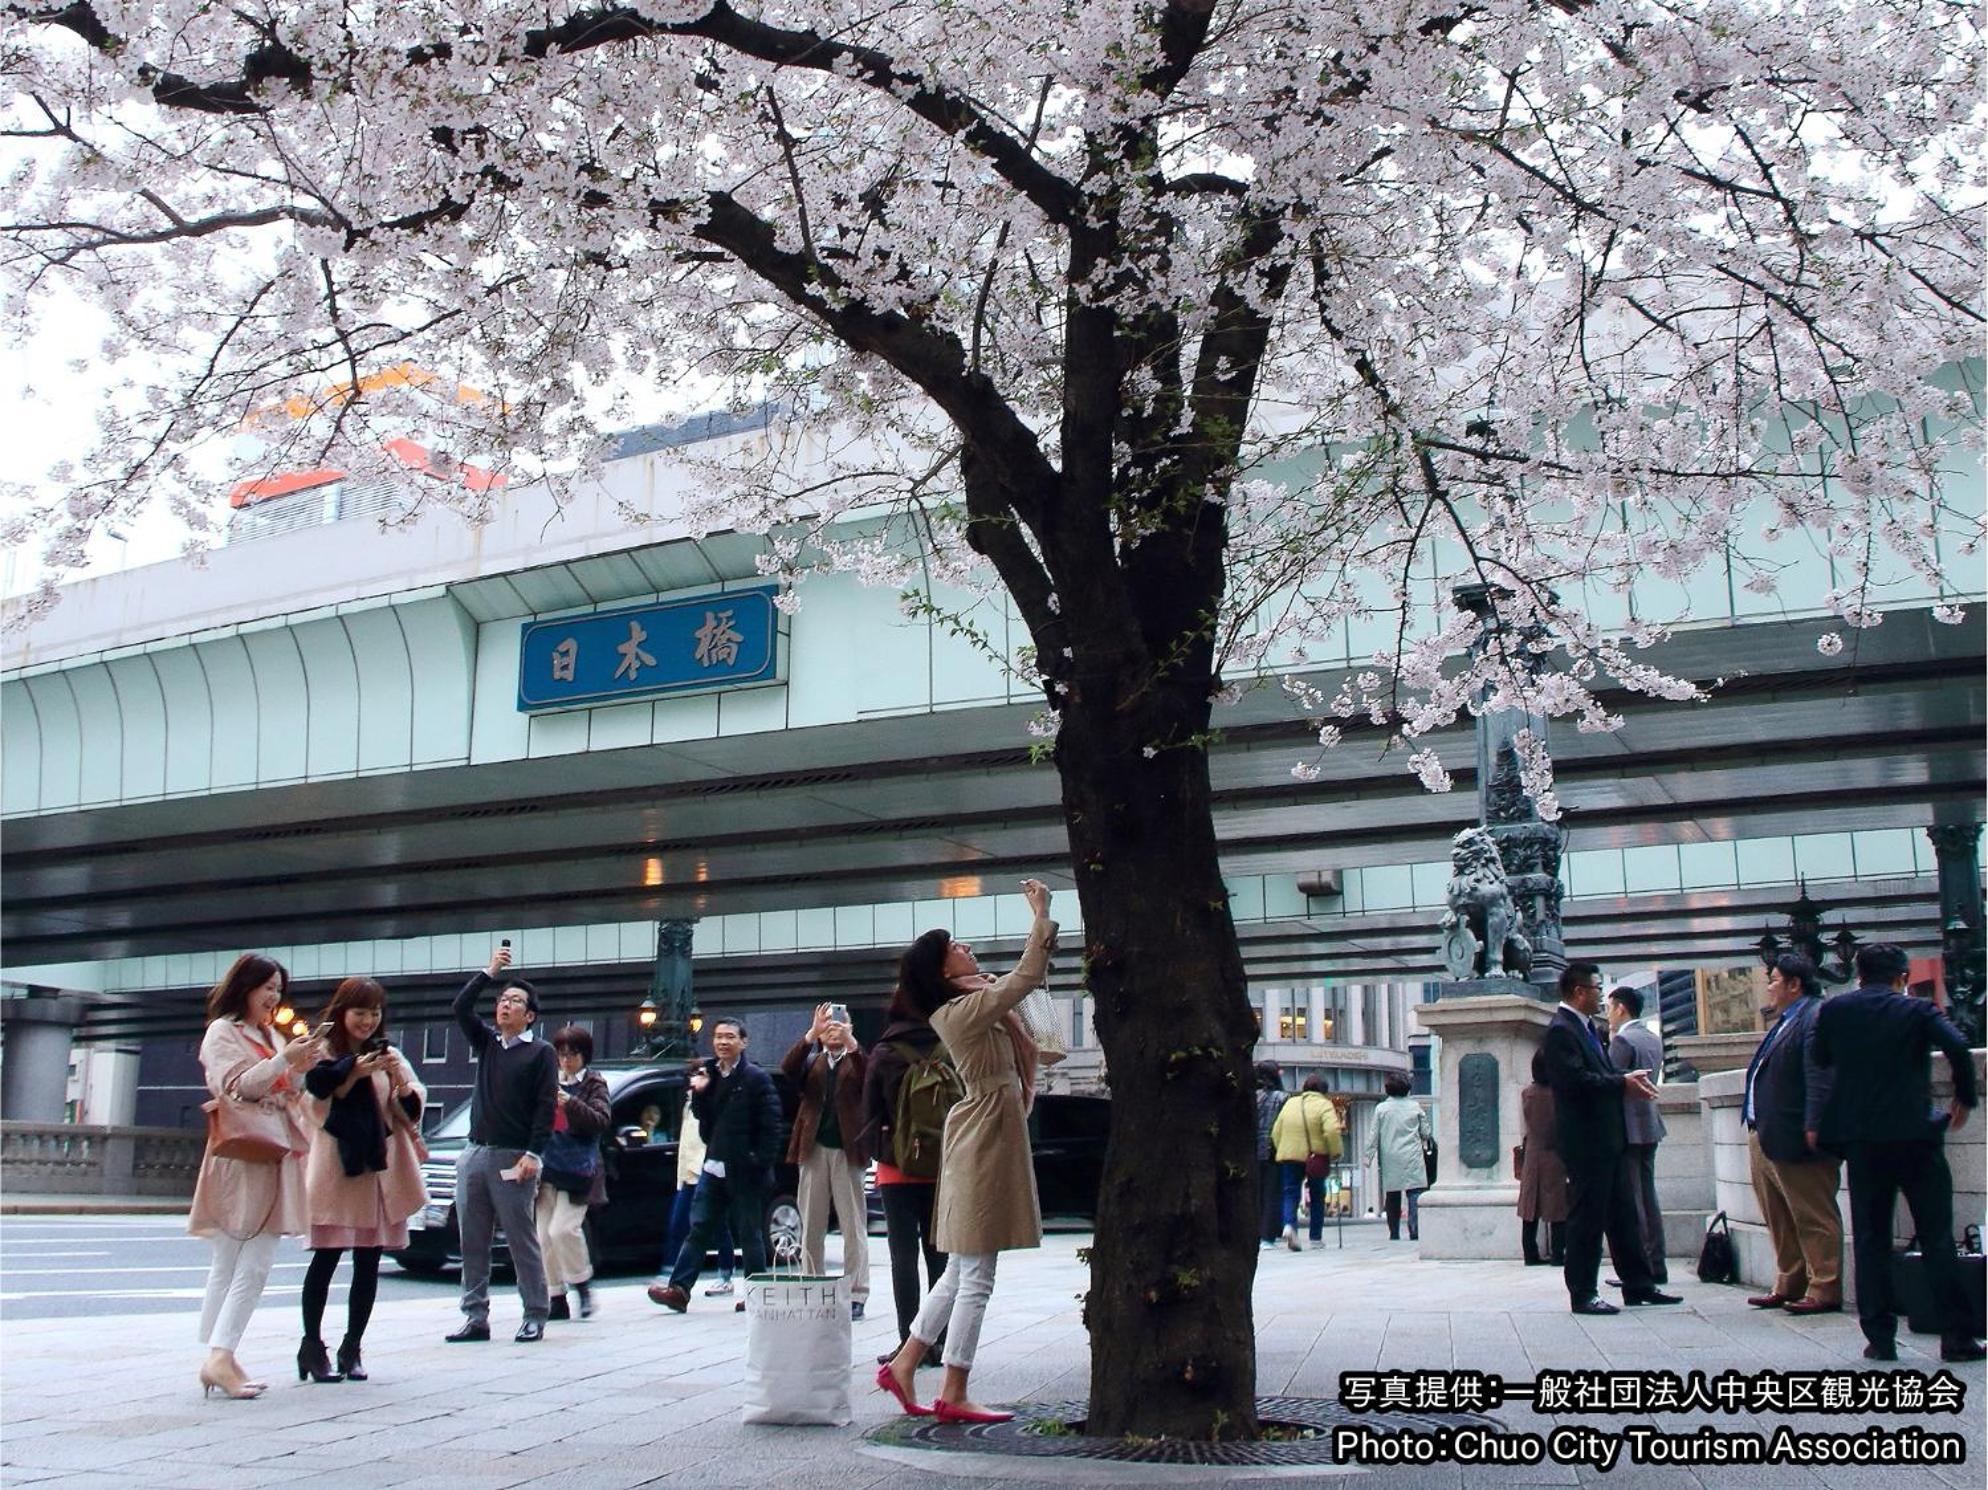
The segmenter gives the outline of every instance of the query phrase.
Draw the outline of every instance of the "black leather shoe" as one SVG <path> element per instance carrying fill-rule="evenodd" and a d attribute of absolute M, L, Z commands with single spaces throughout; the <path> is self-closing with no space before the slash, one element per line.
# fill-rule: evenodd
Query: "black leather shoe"
<path fill-rule="evenodd" d="M 544 1336 L 544 1324 L 541 1320 L 525 1319 L 513 1339 L 518 1343 L 532 1343 L 541 1341 Z"/>
<path fill-rule="evenodd" d="M 1597 1297 L 1592 1297 L 1584 1302 L 1574 1303 L 1571 1307 L 1571 1312 L 1577 1315 L 1615 1315 L 1621 1312 L 1618 1306 L 1607 1302 Z"/>
<path fill-rule="evenodd" d="M 1683 1302 L 1680 1296 L 1669 1294 L 1655 1289 L 1651 1289 L 1636 1295 L 1625 1295 L 1624 1303 L 1630 1306 L 1675 1305 Z"/>
<path fill-rule="evenodd" d="M 343 1378 L 343 1369 L 334 1370 L 326 1348 L 321 1339 L 307 1337 L 302 1341 L 297 1357 L 298 1380 L 303 1381 L 308 1379 L 316 1383 L 337 1383 Z"/>
<path fill-rule="evenodd" d="M 468 1320 L 458 1330 L 445 1336 L 445 1341 L 449 1343 L 462 1343 L 485 1342 L 490 1341 L 491 1335 L 487 1322 Z"/>
<path fill-rule="evenodd" d="M 1896 1362 L 1897 1356 L 1895 1344 L 1870 1343 L 1863 1349 L 1863 1358 L 1875 1361 Z"/>
<path fill-rule="evenodd" d="M 1988 1357 L 1988 1351 L 1981 1342 L 1972 1340 L 1955 1340 L 1942 1343 L 1940 1354 L 1942 1362 L 1959 1362 L 1978 1361 Z"/>
<path fill-rule="evenodd" d="M 368 1374 L 364 1368 L 360 1343 L 348 1339 L 342 1342 L 336 1355 L 336 1368 L 348 1381 L 361 1382 L 368 1380 Z"/>
<path fill-rule="evenodd" d="M 571 1319 L 570 1308 L 566 1296 L 562 1294 L 552 1296 L 549 1302 L 547 1321 L 566 1321 Z"/>

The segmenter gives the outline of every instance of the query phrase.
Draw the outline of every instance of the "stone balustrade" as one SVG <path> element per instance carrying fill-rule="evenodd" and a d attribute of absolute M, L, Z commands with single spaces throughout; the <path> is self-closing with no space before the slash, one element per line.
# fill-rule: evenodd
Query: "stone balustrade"
<path fill-rule="evenodd" d="M 0 1121 L 0 1191 L 17 1194 L 191 1197 L 204 1148 L 205 1134 L 200 1130 L 146 1127 L 114 1127 L 16 1121 Z"/>
<path fill-rule="evenodd" d="M 1697 1087 L 1709 1138 L 1714 1210 L 1725 1210 L 1731 1226 L 1743 1282 L 1765 1292 L 1776 1275 L 1771 1246 L 1752 1186 L 1747 1134 L 1739 1118 L 1746 1072 L 1740 1068 L 1702 1075 Z M 1977 1111 L 1959 1133 L 1948 1135 L 1945 1148 L 1954 1183 L 1954 1223 L 1957 1236 L 1968 1225 L 1983 1226 L 1988 1199 L 1988 1121 Z M 1845 1223 L 1844 1279 L 1846 1300 L 1854 1301 L 1855 1285 L 1850 1259 L 1851 1233 L 1847 1180 L 1839 1189 L 1838 1206 Z M 1945 1058 L 1933 1058 L 1933 1101 L 1943 1107 L 1952 1097 L 1954 1082 Z M 1909 1210 L 1901 1200 L 1894 1218 L 1894 1241 L 1902 1247 L 1913 1233 Z M 1978 1090 L 1988 1075 L 1988 1050 L 1972 1052 Z M 1667 1213 L 1672 1205 L 1669 1193 L 1659 1188 Z"/>

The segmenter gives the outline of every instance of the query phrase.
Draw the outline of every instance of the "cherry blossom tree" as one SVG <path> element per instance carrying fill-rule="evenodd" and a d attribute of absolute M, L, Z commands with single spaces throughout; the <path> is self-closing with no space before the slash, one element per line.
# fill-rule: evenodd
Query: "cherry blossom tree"
<path fill-rule="evenodd" d="M 1328 747 L 1346 717 L 1381 721 L 1432 786 L 1448 784 L 1420 737 L 1479 708 L 1517 706 L 1607 729 L 1600 687 L 1691 696 L 1637 656 L 1666 618 L 1601 621 L 1637 576 L 1683 581 L 1745 538 L 1749 589 L 1773 593 L 1778 540 L 1826 547 L 1850 582 L 1794 601 L 1874 625 L 1896 572 L 1944 594 L 1943 566 L 1982 537 L 1940 478 L 1976 438 L 1981 302 L 1980 41 L 1972 8 L 1921 0 L 1792 7 L 1777 0 L 1402 0 L 1354 6 L 1262 0 L 927 0 L 923 3 L 437 0 L 10 0 L 4 50 L 13 164 L 4 231 L 16 338 L 61 294 L 81 294 L 112 318 L 108 361 L 147 372 L 107 405 L 97 448 L 21 522 L 60 567 L 135 504 L 173 500 L 204 521 L 197 452 L 294 389 L 331 387 L 270 458 L 306 439 L 355 463 L 409 419 L 449 452 L 527 477 L 580 482 L 625 394 L 699 379 L 788 411 L 762 462 L 704 470 L 696 522 L 766 533 L 769 573 L 851 569 L 964 626 L 959 588 L 1000 585 L 1027 628 L 1062 797 L 1115 1116 L 1088 1296 L 1094 1432 L 1254 1433 L 1252 1017 L 1210 818 L 1211 707 L 1231 688 L 1296 664 L 1348 620 L 1385 621 L 1393 639 L 1337 697 L 1289 683 Z M 1540 678 L 1477 638 L 1477 619 L 1416 606 L 1418 575 L 1491 582 L 1507 629 L 1548 652 Z M 409 362 L 491 396 L 410 408 L 407 380 L 372 376 Z M 1545 751 L 1528 751 L 1527 788 L 1552 809 Z"/>

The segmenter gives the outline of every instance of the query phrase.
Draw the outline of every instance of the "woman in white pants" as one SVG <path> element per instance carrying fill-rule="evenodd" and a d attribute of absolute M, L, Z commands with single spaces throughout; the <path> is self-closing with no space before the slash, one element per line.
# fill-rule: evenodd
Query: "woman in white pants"
<path fill-rule="evenodd" d="M 204 1390 L 243 1400 L 261 1394 L 266 1384 L 249 1379 L 234 1354 L 267 1281 L 279 1237 L 304 1233 L 308 1223 L 303 1157 L 311 1145 L 303 1107 L 303 1073 L 321 1054 L 322 1042 L 316 1037 L 287 1042 L 274 1021 L 287 989 L 288 972 L 271 958 L 248 952 L 240 956 L 210 994 L 200 1058 L 213 1106 L 232 1103 L 233 1111 L 259 1120 L 262 1134 L 280 1145 L 281 1158 L 229 1158 L 215 1152 L 211 1128 L 187 1224 L 191 1234 L 210 1238 L 214 1253 L 200 1318 L 200 1338 L 209 1353 L 198 1374 Z"/>
<path fill-rule="evenodd" d="M 590 1283 L 594 1272 L 583 1226 L 590 1208 L 606 1204 L 607 1197 L 599 1147 L 610 1123 L 610 1097 L 605 1078 L 589 1068 L 594 1046 L 590 1032 L 570 1023 L 554 1034 L 551 1042 L 559 1065 L 553 1136 L 544 1153 L 534 1217 L 549 1290 L 549 1321 L 568 1320 L 577 1315 L 567 1296 L 569 1284 L 576 1296 L 578 1319 L 590 1319 L 596 1310 Z"/>
<path fill-rule="evenodd" d="M 905 1344 L 878 1372 L 877 1387 L 894 1395 L 906 1412 L 958 1423 L 998 1423 L 1014 1415 L 978 1406 L 968 1397 L 968 1382 L 1001 1250 L 1038 1247 L 1042 1228 L 1026 1123 L 1035 1083 L 1036 1050 L 1011 1011 L 1044 980 L 1057 925 L 1048 919 L 1050 891 L 1037 880 L 1027 880 L 1022 890 L 1035 918 L 1018 968 L 998 981 L 981 973 L 970 946 L 937 929 L 920 936 L 900 959 L 899 986 L 908 1004 L 930 1020 L 967 1087 L 946 1118 L 934 1218 L 934 1244 L 949 1256 L 946 1270 L 925 1298 Z M 913 1374 L 926 1351 L 944 1333 L 944 1377 L 937 1400 L 927 1410 L 912 1399 Z"/>

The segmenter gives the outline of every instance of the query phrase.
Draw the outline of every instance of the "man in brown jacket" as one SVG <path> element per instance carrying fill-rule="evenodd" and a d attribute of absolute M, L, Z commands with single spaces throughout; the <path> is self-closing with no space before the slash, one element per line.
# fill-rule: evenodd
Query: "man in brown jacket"
<path fill-rule="evenodd" d="M 865 1149 L 862 1101 L 867 1059 L 854 1041 L 845 1008 L 825 1003 L 817 1006 L 811 1030 L 787 1053 L 781 1068 L 800 1094 L 787 1159 L 798 1167 L 804 1267 L 809 1273 L 822 1274 L 828 1213 L 832 1204 L 843 1239 L 844 1271 L 850 1282 L 853 1319 L 863 1319 L 869 1290 L 867 1215 L 863 1183 L 870 1156 Z"/>

